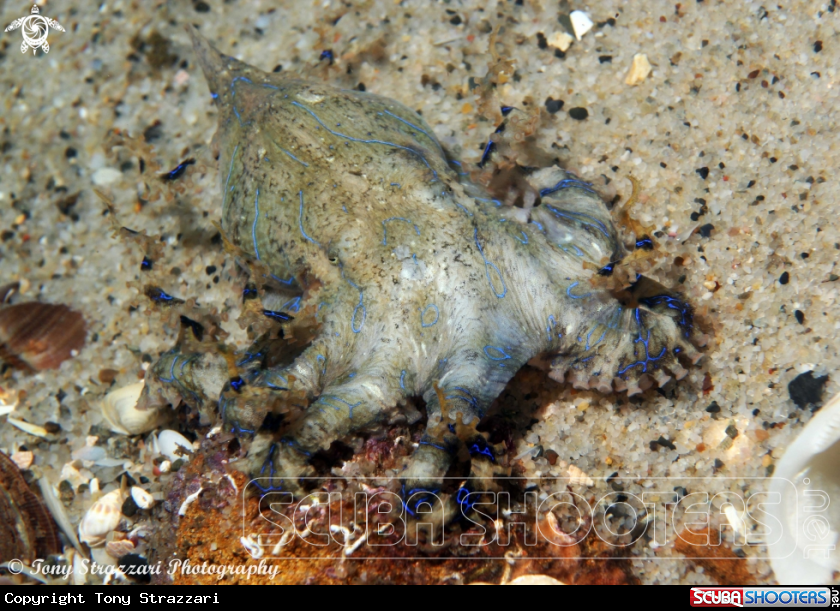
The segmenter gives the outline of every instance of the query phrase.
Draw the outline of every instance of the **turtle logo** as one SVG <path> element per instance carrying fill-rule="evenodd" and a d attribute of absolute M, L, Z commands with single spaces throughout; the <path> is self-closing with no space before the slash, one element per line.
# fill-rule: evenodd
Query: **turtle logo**
<path fill-rule="evenodd" d="M 7 32 L 12 31 L 20 27 L 22 28 L 23 41 L 21 45 L 21 52 L 24 53 L 31 47 L 34 55 L 37 48 L 42 48 L 45 54 L 49 52 L 49 45 L 47 41 L 48 30 L 51 26 L 54 30 L 65 31 L 64 29 L 56 20 L 41 16 L 37 5 L 33 5 L 30 15 L 13 21 L 5 30 Z"/>

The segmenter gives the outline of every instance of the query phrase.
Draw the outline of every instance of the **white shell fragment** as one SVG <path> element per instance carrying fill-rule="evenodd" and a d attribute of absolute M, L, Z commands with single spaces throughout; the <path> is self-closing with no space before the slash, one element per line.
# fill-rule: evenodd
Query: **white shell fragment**
<path fill-rule="evenodd" d="M 563 52 L 568 50 L 574 40 L 572 36 L 567 33 L 562 31 L 559 31 L 552 34 L 547 41 L 549 46 L 556 48 Z"/>
<path fill-rule="evenodd" d="M 136 435 L 148 432 L 158 427 L 163 421 L 165 414 L 162 409 L 151 409 L 139 410 L 136 406 L 144 387 L 144 380 L 140 382 L 119 388 L 107 394 L 103 399 L 101 405 L 103 416 L 114 432 L 127 435 Z"/>
<path fill-rule="evenodd" d="M 0 399 L 0 417 L 8 415 L 13 413 L 16 407 L 17 403 L 9 404 L 5 403 Z"/>
<path fill-rule="evenodd" d="M 577 10 L 571 12 L 569 16 L 577 40 L 580 41 L 583 36 L 593 28 L 594 24 L 587 14 L 582 11 Z"/>
<path fill-rule="evenodd" d="M 15 463 L 20 470 L 24 470 L 28 469 L 33 464 L 34 460 L 34 454 L 30 451 L 19 451 L 14 453 L 10 456 L 11 460 Z"/>
<path fill-rule="evenodd" d="M 76 535 L 75 529 L 68 516 L 63 505 L 55 493 L 52 486 L 46 477 L 41 477 L 38 482 L 44 502 L 58 525 L 71 543 L 77 550 L 82 551 L 82 548 Z"/>
<path fill-rule="evenodd" d="M 31 435 L 43 438 L 46 438 L 50 436 L 48 432 L 44 427 L 37 425 L 9 416 L 7 419 L 8 423 L 25 432 Z"/>
<path fill-rule="evenodd" d="M 570 485 L 580 485 L 593 486 L 594 482 L 592 478 L 588 476 L 586 472 L 585 472 L 575 465 L 569 465 L 567 472 L 570 479 L 569 480 Z"/>
<path fill-rule="evenodd" d="M 646 54 L 635 54 L 632 63 L 624 83 L 629 86 L 634 86 L 640 84 L 645 80 L 652 70 L 652 67 Z"/>
<path fill-rule="evenodd" d="M 766 539 L 772 568 L 779 584 L 817 585 L 831 582 L 834 571 L 840 570 L 840 552 L 837 548 L 840 529 L 840 503 L 836 502 L 840 495 L 840 402 L 840 393 L 831 399 L 808 423 L 778 462 L 768 488 L 767 512 L 770 519 Z"/>
<path fill-rule="evenodd" d="M 92 175 L 91 179 L 94 184 L 98 186 L 105 186 L 117 181 L 122 177 L 122 173 L 118 170 L 113 168 L 104 167 L 97 170 Z"/>
<path fill-rule="evenodd" d="M 188 453 L 192 453 L 193 450 L 191 442 L 182 435 L 176 431 L 170 430 L 165 430 L 160 432 L 157 439 L 159 451 L 162 455 L 174 462 L 180 459 L 189 459 Z"/>
<path fill-rule="evenodd" d="M 200 487 L 197 491 L 192 494 L 187 496 L 179 508 L 178 515 L 181 516 L 185 516 L 189 506 L 198 499 L 200 495 L 203 491 L 203 487 Z"/>
<path fill-rule="evenodd" d="M 149 509 L 155 504 L 155 500 L 150 493 L 139 487 L 135 486 L 131 488 L 131 496 L 137 506 L 142 509 Z"/>
<path fill-rule="evenodd" d="M 81 542 L 93 547 L 98 547 L 104 544 L 108 534 L 116 529 L 121 519 L 121 508 L 125 497 L 123 491 L 118 489 L 106 494 L 98 500 L 88 509 L 81 522 L 78 529 Z"/>

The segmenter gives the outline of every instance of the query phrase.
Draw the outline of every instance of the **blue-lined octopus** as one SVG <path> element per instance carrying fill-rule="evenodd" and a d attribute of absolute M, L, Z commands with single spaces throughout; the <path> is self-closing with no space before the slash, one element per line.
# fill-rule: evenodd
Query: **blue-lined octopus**
<path fill-rule="evenodd" d="M 691 308 L 680 296 L 639 275 L 621 291 L 595 280 L 610 273 L 634 248 L 623 243 L 604 202 L 591 185 L 556 167 L 534 171 L 526 178 L 540 196 L 528 209 L 502 205 L 468 179 L 460 164 L 447 155 L 425 120 L 402 104 L 387 98 L 268 73 L 224 55 L 191 30 L 196 53 L 218 109 L 222 230 L 252 272 L 252 281 L 270 289 L 286 313 L 313 311 L 321 328 L 315 338 L 292 358 L 268 363 L 256 347 L 237 354 L 235 362 L 214 350 L 187 352 L 181 346 L 165 355 L 147 374 L 146 401 L 176 397 L 215 408 L 227 428 L 252 441 L 247 463 L 264 488 L 296 489 L 297 477 L 311 473 L 310 455 L 353 433 L 373 430 L 407 397 L 423 396 L 429 417 L 426 432 L 400 476 L 408 490 L 436 490 L 462 442 L 451 421 L 479 421 L 518 369 L 536 356 L 549 365 L 552 378 L 604 392 L 640 392 L 639 379 L 647 374 L 660 383 L 686 373 L 679 360 L 697 361 Z M 306 398 L 305 410 L 293 423 L 281 428 L 264 426 L 272 414 L 272 399 L 293 387 Z M 286 315 L 270 308 L 265 313 L 282 320 Z"/>

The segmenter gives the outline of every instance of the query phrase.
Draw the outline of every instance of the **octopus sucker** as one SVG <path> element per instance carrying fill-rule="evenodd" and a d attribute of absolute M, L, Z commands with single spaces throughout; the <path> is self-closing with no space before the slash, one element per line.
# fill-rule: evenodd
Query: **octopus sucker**
<path fill-rule="evenodd" d="M 269 270 L 259 275 L 285 281 L 281 299 L 315 318 L 316 336 L 278 359 L 265 359 L 260 342 L 228 359 L 208 345 L 178 346 L 147 372 L 144 394 L 153 405 L 177 397 L 211 413 L 250 445 L 246 467 L 263 489 L 296 490 L 298 477 L 313 473 L 310 457 L 333 442 L 385 426 L 398 405 L 419 394 L 426 402 L 429 426 L 400 475 L 402 490 L 440 490 L 440 482 L 472 428 L 440 425 L 456 417 L 466 424 L 479 422 L 519 368 L 535 358 L 548 365 L 551 377 L 580 388 L 636 393 L 651 385 L 682 377 L 699 356 L 699 338 L 690 304 L 678 293 L 640 275 L 620 287 L 592 281 L 605 262 L 619 262 L 633 253 L 622 241 L 606 205 L 591 184 L 556 166 L 529 173 L 525 178 L 538 196 L 527 209 L 504 205 L 471 181 L 459 162 L 449 158 L 424 118 L 395 100 L 265 72 L 222 54 L 191 29 L 195 50 L 218 111 L 219 176 L 223 233 L 252 270 Z M 306 317 L 286 320 L 278 315 L 270 323 L 292 335 Z"/>

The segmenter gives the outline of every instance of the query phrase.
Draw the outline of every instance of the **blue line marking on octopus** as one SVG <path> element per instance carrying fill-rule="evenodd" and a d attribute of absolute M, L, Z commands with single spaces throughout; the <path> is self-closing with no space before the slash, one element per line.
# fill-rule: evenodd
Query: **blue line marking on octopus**
<path fill-rule="evenodd" d="M 231 98 L 235 97 L 236 92 L 235 87 L 235 83 L 240 80 L 253 84 L 249 78 L 241 76 L 236 76 L 231 82 Z M 241 127 L 243 127 L 251 124 L 251 120 L 243 124 L 241 117 L 237 108 L 234 104 L 232 107 L 233 111 L 239 122 Z"/>
<path fill-rule="evenodd" d="M 625 367 L 617 372 L 618 377 L 622 375 L 629 370 L 638 366 L 642 365 L 642 372 L 647 372 L 647 363 L 658 361 L 665 355 L 667 349 L 664 345 L 659 355 L 655 357 L 651 357 L 649 351 L 649 343 L 651 331 L 647 328 L 647 335 L 644 340 L 642 336 L 642 325 L 638 309 L 637 308 L 635 315 L 637 323 L 639 327 L 639 337 L 633 343 L 637 343 L 641 342 L 644 346 L 645 356 L 644 360 L 640 360 Z"/>
<path fill-rule="evenodd" d="M 554 338 L 552 334 L 552 330 L 556 327 L 557 323 L 554 315 L 549 315 L 547 319 L 547 325 L 546 329 L 548 337 L 548 341 L 551 342 Z M 561 332 L 557 334 L 558 339 L 563 337 Z"/>
<path fill-rule="evenodd" d="M 263 383 L 269 388 L 273 390 L 287 390 L 288 384 L 287 378 L 276 372 L 271 372 L 263 378 Z M 280 380 L 280 385 L 275 384 L 269 381 L 269 375 L 276 379 Z"/>
<path fill-rule="evenodd" d="M 446 396 L 446 400 L 458 400 L 466 402 L 472 407 L 477 410 L 479 409 L 479 402 L 471 392 L 462 387 L 453 387 L 454 392 Z"/>
<path fill-rule="evenodd" d="M 334 403 L 338 403 L 349 408 L 349 418 L 352 419 L 353 415 L 353 409 L 362 404 L 362 400 L 352 404 L 336 395 L 322 395 L 319 400 L 329 406 L 334 408 L 336 411 L 340 411 L 342 407 L 336 407 L 335 405 L 331 405 L 330 402 Z"/>
<path fill-rule="evenodd" d="M 277 147 L 295 161 L 307 168 L 309 167 L 309 165 L 298 158 L 289 151 L 281 147 Z"/>
<path fill-rule="evenodd" d="M 320 243 L 308 235 L 305 231 L 303 225 L 304 201 L 303 191 L 301 189 L 299 192 L 300 203 L 299 210 L 299 225 L 300 231 L 303 237 L 307 240 L 311 242 L 320 247 Z"/>
<path fill-rule="evenodd" d="M 359 291 L 359 303 L 354 309 L 351 320 L 351 328 L 354 333 L 359 333 L 363 327 L 366 319 L 366 309 L 363 303 L 363 291 L 352 281 L 344 275 L 344 272 L 342 268 L 342 277 L 354 288 Z M 356 322 L 357 314 L 361 308 L 362 318 L 361 322 L 357 328 Z"/>
<path fill-rule="evenodd" d="M 576 179 L 562 179 L 553 187 L 547 188 L 540 190 L 540 196 L 543 197 L 563 189 L 575 187 L 592 194 L 597 194 L 592 188 L 592 184 Z"/>
<path fill-rule="evenodd" d="M 224 217 L 226 203 L 227 201 L 228 187 L 230 180 L 237 152 L 239 148 L 239 145 L 236 145 L 231 156 L 230 166 L 229 169 L 223 192 L 222 210 L 222 214 Z M 231 187 L 231 191 L 234 189 Z"/>
<path fill-rule="evenodd" d="M 383 109 L 382 113 L 379 113 L 380 115 L 384 113 L 392 117 L 416 130 L 423 134 L 438 148 L 439 152 L 443 152 L 441 147 L 436 138 L 432 136 L 420 127 L 387 110 L 388 109 Z"/>
<path fill-rule="evenodd" d="M 604 330 L 599 338 L 595 343 L 590 345 L 590 337 L 596 329 L 592 329 L 586 336 L 586 343 L 585 350 L 589 351 L 588 350 L 592 347 L 594 347 L 602 341 L 606 334 L 606 330 Z"/>
<path fill-rule="evenodd" d="M 357 138 L 338 132 L 334 131 L 327 127 L 313 111 L 305 106 L 295 101 L 290 103 L 306 111 L 325 129 L 334 136 L 340 137 L 352 141 L 369 144 L 380 144 L 396 148 L 410 152 L 422 160 L 423 162 L 433 174 L 434 180 L 438 180 L 438 174 L 431 166 L 424 156 L 416 150 L 390 142 L 373 139 L 368 140 Z"/>
<path fill-rule="evenodd" d="M 659 295 L 657 296 L 639 299 L 639 303 L 651 308 L 659 304 L 664 302 L 668 308 L 678 311 L 681 315 L 678 324 L 683 330 L 685 337 L 689 337 L 692 323 L 692 311 L 690 305 L 676 298 L 666 295 Z"/>
<path fill-rule="evenodd" d="M 464 205 L 458 202 L 456 202 L 456 206 L 463 210 L 469 217 L 473 217 L 473 213 L 468 210 Z"/>
<path fill-rule="evenodd" d="M 285 310 L 296 313 L 300 310 L 301 297 L 295 297 L 288 301 L 280 307 L 280 310 Z"/>
<path fill-rule="evenodd" d="M 362 302 L 362 294 L 360 290 L 359 303 L 354 309 L 353 316 L 351 322 L 351 328 L 354 333 L 359 333 L 362 329 L 364 325 L 366 318 L 366 309 Z M 361 321 L 357 326 L 356 322 L 357 314 L 361 308 L 362 317 Z"/>
<path fill-rule="evenodd" d="M 269 277 L 278 282 L 285 285 L 289 286 L 293 284 L 294 280 L 294 276 L 293 276 L 286 280 L 280 278 L 275 275 L 271 274 L 267 276 L 262 276 L 265 277 Z"/>
<path fill-rule="evenodd" d="M 181 356 L 176 356 L 171 364 L 168 378 L 159 377 L 160 380 L 166 383 L 175 383 L 174 371 L 175 365 L 180 357 Z"/>
<path fill-rule="evenodd" d="M 575 295 L 571 292 L 573 288 L 579 284 L 579 282 L 575 282 L 569 285 L 566 291 L 567 296 L 573 299 L 583 299 L 591 295 L 591 293 L 586 293 L 582 295 Z"/>
<path fill-rule="evenodd" d="M 497 266 L 489 261 L 486 257 L 479 241 L 478 234 L 478 229 L 477 226 L 474 230 L 474 239 L 477 247 L 485 263 L 485 269 L 488 281 L 495 295 L 499 298 L 504 298 L 507 292 L 507 288 L 501 273 Z M 502 284 L 502 289 L 500 293 L 494 285 L 490 275 L 490 267 L 497 273 Z"/>
<path fill-rule="evenodd" d="M 246 351 L 244 356 L 240 360 L 236 362 L 237 367 L 241 367 L 249 363 L 250 363 L 259 358 L 262 358 L 263 354 L 262 352 L 251 353 Z"/>
<path fill-rule="evenodd" d="M 483 348 L 484 354 L 490 359 L 495 361 L 499 361 L 506 360 L 512 358 L 503 349 L 492 345 L 488 345 Z"/>
<path fill-rule="evenodd" d="M 496 207 L 500 207 L 503 205 L 501 201 L 497 199 L 475 197 L 474 197 L 472 198 L 476 200 L 484 202 L 490 202 L 495 203 Z"/>
<path fill-rule="evenodd" d="M 252 227 L 252 238 L 254 247 L 255 255 L 257 260 L 261 260 L 257 242 L 256 233 L 257 225 L 259 218 L 259 189 L 256 190 L 255 205 L 255 215 Z"/>
<path fill-rule="evenodd" d="M 461 162 L 456 160 L 449 160 L 449 163 L 457 166 L 459 170 L 463 170 Z M 460 176 L 468 176 L 469 174 L 468 172 L 460 171 L 456 173 Z"/>
<path fill-rule="evenodd" d="M 420 236 L 421 234 L 420 230 L 418 226 L 408 219 L 401 217 L 392 217 L 382 221 L 383 229 L 383 245 L 387 245 L 387 230 L 386 223 L 393 221 L 402 221 L 407 223 L 413 225 L 417 235 Z"/>
<path fill-rule="evenodd" d="M 430 327 L 434 325 L 438 322 L 440 314 L 437 305 L 431 304 L 421 310 L 420 320 L 421 318 L 421 326 L 425 328 Z M 434 320 L 430 322 L 424 322 L 426 313 L 430 308 L 433 308 L 435 316 Z"/>
<path fill-rule="evenodd" d="M 600 231 L 604 236 L 608 238 L 610 237 L 607 229 L 604 223 L 586 214 L 572 211 L 561 212 L 553 206 L 547 204 L 544 206 L 559 218 L 563 218 L 581 223 L 582 225 L 592 227 Z M 593 222 L 588 223 L 581 220 L 577 217 L 588 219 Z"/>

